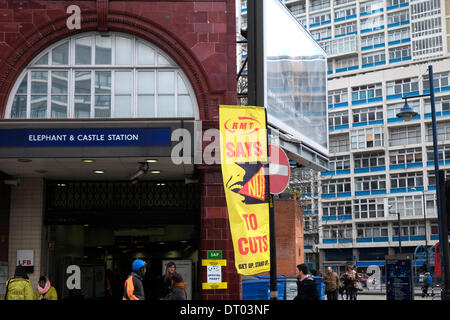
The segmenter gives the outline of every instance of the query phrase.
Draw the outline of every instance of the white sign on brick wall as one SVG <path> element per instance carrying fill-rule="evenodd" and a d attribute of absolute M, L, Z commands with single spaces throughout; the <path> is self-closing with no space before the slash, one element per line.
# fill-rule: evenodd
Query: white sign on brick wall
<path fill-rule="evenodd" d="M 20 249 L 22 250 L 17 250 L 17 255 L 16 266 L 34 266 L 34 250 L 32 249 Z"/>

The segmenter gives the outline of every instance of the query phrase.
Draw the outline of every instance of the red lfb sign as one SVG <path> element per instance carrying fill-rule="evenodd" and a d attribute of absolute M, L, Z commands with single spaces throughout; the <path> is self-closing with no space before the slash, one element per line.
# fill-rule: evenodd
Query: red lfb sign
<path fill-rule="evenodd" d="M 270 186 L 270 194 L 278 194 L 283 192 L 286 188 L 289 182 L 290 176 L 290 169 L 289 162 L 288 158 L 286 154 L 280 147 L 273 145 L 269 145 L 269 164 Z"/>

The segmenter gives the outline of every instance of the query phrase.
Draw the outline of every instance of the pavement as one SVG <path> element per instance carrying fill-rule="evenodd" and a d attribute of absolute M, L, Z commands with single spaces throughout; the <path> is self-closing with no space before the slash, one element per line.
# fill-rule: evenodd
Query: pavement
<path fill-rule="evenodd" d="M 362 288 L 365 289 L 361 292 L 358 292 L 358 300 L 386 300 L 386 289 L 384 285 L 380 286 L 382 287 L 374 288 Z M 428 296 L 430 297 L 422 297 L 422 292 L 421 287 L 415 287 L 414 290 L 414 300 L 441 300 L 440 293 L 440 292 L 435 293 L 434 297 Z M 429 294 L 431 294 L 431 287 L 428 291 Z M 339 296 L 339 300 L 342 300 L 341 296 Z"/>

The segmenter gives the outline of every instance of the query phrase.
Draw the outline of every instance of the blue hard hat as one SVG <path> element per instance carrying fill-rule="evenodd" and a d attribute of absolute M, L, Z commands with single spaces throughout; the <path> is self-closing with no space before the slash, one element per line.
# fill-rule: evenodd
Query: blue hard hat
<path fill-rule="evenodd" d="M 141 259 L 137 259 L 133 262 L 132 267 L 133 271 L 137 271 L 141 268 L 145 266 L 146 266 L 146 262 L 145 262 Z"/>

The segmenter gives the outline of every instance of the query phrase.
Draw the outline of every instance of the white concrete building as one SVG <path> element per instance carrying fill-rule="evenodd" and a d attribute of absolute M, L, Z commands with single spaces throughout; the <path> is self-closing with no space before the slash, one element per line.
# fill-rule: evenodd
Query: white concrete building
<path fill-rule="evenodd" d="M 408 104 L 420 114 L 407 123 L 395 116 L 405 103 L 402 97 L 429 93 L 428 78 L 428 65 L 433 65 L 439 148 L 440 168 L 450 173 L 450 64 L 448 42 L 450 31 L 450 1 L 438 0 L 284 0 L 285 5 L 328 53 L 328 100 L 330 171 L 321 173 L 319 190 L 301 190 L 313 199 L 305 202 L 305 218 L 312 227 L 312 232 L 305 231 L 305 260 L 316 268 L 317 251 L 320 255 L 320 270 L 333 265 L 342 272 L 347 263 L 356 264 L 361 270 L 370 265 L 384 266 L 384 255 L 398 253 L 398 237 L 397 214 L 400 213 L 402 252 L 412 253 L 421 245 L 433 246 L 438 240 L 438 227 L 435 198 L 435 186 L 430 101 L 428 97 L 409 99 Z M 241 7 L 241 26 L 246 24 L 246 6 L 244 1 Z"/>

